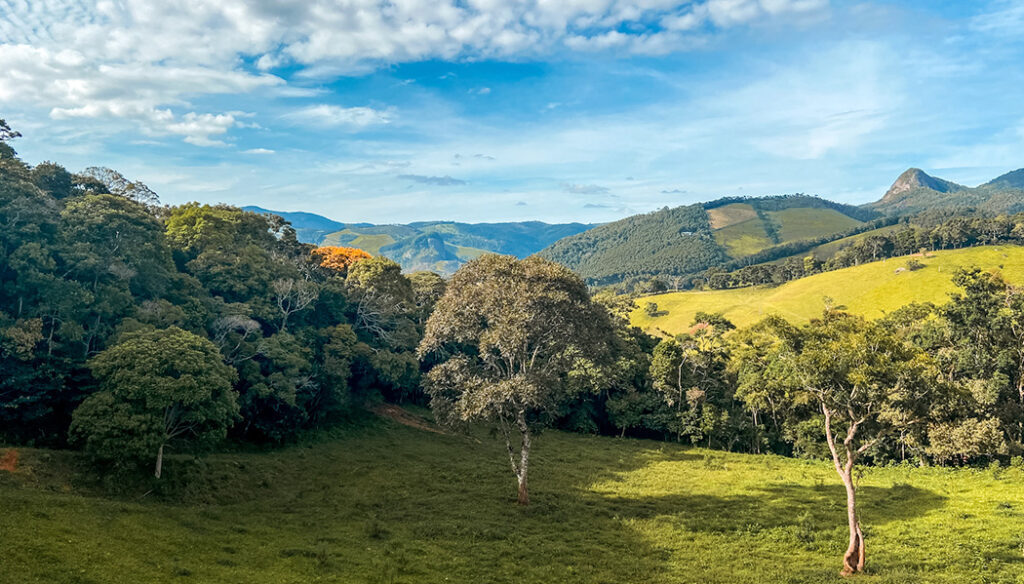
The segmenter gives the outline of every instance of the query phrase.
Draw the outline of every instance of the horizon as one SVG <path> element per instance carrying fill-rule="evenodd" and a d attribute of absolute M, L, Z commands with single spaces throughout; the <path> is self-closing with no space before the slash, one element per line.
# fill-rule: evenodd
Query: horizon
<path fill-rule="evenodd" d="M 150 185 L 168 205 L 194 201 L 315 213 L 343 223 L 404 224 L 418 221 L 604 223 L 639 213 L 727 197 L 802 192 L 848 205 L 878 200 L 901 172 L 913 166 L 935 176 L 971 187 L 1024 166 L 1024 70 L 1024 0 L 993 0 L 978 3 L 858 2 L 815 0 L 597 1 L 555 6 L 474 2 L 425 7 L 410 1 L 382 10 L 373 2 L 342 7 L 288 7 L 228 2 L 206 6 L 68 1 L 39 5 L 6 2 L 0 22 L 0 116 L 25 135 L 12 145 L 32 165 L 53 157 L 71 170 L 105 165 Z"/>

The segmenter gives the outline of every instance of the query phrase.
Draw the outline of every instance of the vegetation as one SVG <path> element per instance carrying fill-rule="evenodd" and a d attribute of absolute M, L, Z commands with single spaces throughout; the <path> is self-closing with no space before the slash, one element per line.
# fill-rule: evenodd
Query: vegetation
<path fill-rule="evenodd" d="M 455 275 L 427 323 L 425 335 L 418 350 L 421 357 L 436 357 L 441 361 L 428 372 L 426 381 L 433 411 L 450 424 L 480 420 L 492 422 L 500 429 L 518 485 L 518 504 L 528 505 L 528 470 L 534 428 L 547 422 L 569 398 L 569 388 L 577 378 L 610 363 L 611 325 L 604 310 L 593 303 L 582 281 L 568 269 L 538 257 L 519 261 L 509 256 L 490 255 L 469 263 Z"/>

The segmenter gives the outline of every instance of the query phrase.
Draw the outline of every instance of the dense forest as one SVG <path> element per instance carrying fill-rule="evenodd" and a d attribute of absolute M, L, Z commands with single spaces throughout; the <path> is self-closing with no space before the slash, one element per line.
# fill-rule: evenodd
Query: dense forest
<path fill-rule="evenodd" d="M 142 375 L 188 376 L 236 397 L 201 421 L 177 411 L 181 428 L 212 427 L 203 435 L 264 443 L 284 442 L 306 428 L 331 422 L 354 403 L 384 399 L 399 401 L 418 395 L 420 366 L 414 351 L 430 308 L 443 289 L 443 279 L 431 273 L 403 275 L 395 262 L 352 250 L 299 244 L 291 227 L 279 218 L 229 207 L 191 204 L 174 207 L 160 206 L 152 190 L 105 168 L 74 174 L 49 161 L 30 168 L 6 142 L 0 145 L 0 348 L 0 432 L 9 441 L 26 444 L 65 445 L 70 425 L 72 445 L 96 446 L 95 452 L 108 453 L 97 436 L 112 431 L 99 427 L 104 419 L 119 416 L 129 424 L 148 424 L 140 417 L 159 395 L 125 395 L 127 370 Z M 197 362 L 189 372 L 177 371 L 167 359 L 192 354 Z M 207 393 L 193 399 L 211 406 L 224 396 Z M 170 427 L 163 434 L 169 438 L 184 438 Z"/>

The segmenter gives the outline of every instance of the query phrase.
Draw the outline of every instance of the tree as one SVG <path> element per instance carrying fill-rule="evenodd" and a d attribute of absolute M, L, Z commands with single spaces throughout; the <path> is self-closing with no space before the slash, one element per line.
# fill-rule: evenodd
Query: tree
<path fill-rule="evenodd" d="M 154 476 L 160 479 L 165 449 L 175 443 L 199 443 L 223 438 L 229 425 L 238 417 L 237 394 L 231 389 L 237 372 L 222 363 L 220 353 L 210 341 L 175 327 L 138 333 L 96 356 L 88 363 L 99 384 L 99 391 L 86 399 L 74 412 L 70 432 L 71 439 L 84 443 L 86 450 L 98 458 L 122 463 L 154 460 Z"/>
<path fill-rule="evenodd" d="M 83 175 L 96 179 L 105 186 L 110 194 L 123 197 L 145 205 L 159 205 L 159 196 L 142 182 L 129 180 L 116 170 L 103 167 L 88 167 L 83 171 Z"/>
<path fill-rule="evenodd" d="M 340 275 L 344 276 L 352 265 L 358 261 L 374 257 L 367 252 L 361 249 L 350 247 L 332 246 L 316 247 L 310 252 L 314 260 L 319 262 L 320 267 Z"/>
<path fill-rule="evenodd" d="M 486 255 L 463 266 L 453 277 L 429 319 L 418 352 L 421 359 L 434 355 L 441 362 L 428 372 L 426 388 L 433 408 L 441 420 L 451 424 L 482 419 L 496 424 L 505 440 L 511 465 L 518 483 L 518 504 L 528 505 L 528 468 L 534 429 L 546 423 L 568 396 L 568 373 L 583 356 L 598 362 L 609 353 L 608 344 L 613 333 L 606 311 L 592 301 L 584 284 L 570 269 L 537 257 L 520 260 L 508 256 Z M 513 443 L 513 431 L 519 434 L 518 453 Z"/>
<path fill-rule="evenodd" d="M 13 130 L 3 118 L 0 118 L 0 142 L 4 142 L 23 136 L 20 132 Z"/>
<path fill-rule="evenodd" d="M 824 316 L 801 328 L 799 333 L 775 346 L 773 358 L 789 375 L 778 376 L 779 370 L 773 370 L 772 387 L 785 387 L 790 405 L 813 404 L 821 411 L 825 437 L 834 467 L 846 490 L 849 544 L 843 559 L 842 575 L 850 575 L 864 571 L 866 548 L 856 508 L 855 465 L 871 448 L 890 435 L 910 426 L 923 426 L 928 417 L 929 406 L 943 386 L 933 362 L 926 354 L 904 342 L 884 327 L 838 311 L 826 309 Z"/>

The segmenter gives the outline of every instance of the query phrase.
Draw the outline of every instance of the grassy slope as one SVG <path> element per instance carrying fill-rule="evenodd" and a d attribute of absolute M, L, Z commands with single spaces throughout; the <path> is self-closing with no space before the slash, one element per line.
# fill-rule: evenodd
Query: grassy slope
<path fill-rule="evenodd" d="M 737 258 L 753 254 L 773 244 L 772 240 L 768 237 L 761 220 L 756 216 L 738 223 L 734 223 L 713 232 L 716 242 L 725 248 L 730 257 Z"/>
<path fill-rule="evenodd" d="M 845 231 L 862 223 L 833 209 L 819 208 L 795 208 L 767 213 L 779 226 L 779 234 L 782 242 L 819 237 Z"/>
<path fill-rule="evenodd" d="M 893 232 L 901 228 L 901 225 L 891 225 L 868 231 L 858 234 L 846 237 L 820 245 L 802 253 L 790 256 L 801 260 L 805 257 L 813 254 L 819 261 L 824 261 L 832 257 L 835 253 L 859 240 L 875 235 L 882 235 Z M 769 263 L 782 263 L 790 258 L 786 257 Z"/>
<path fill-rule="evenodd" d="M 492 437 L 444 436 L 382 422 L 316 444 L 265 453 L 215 455 L 198 465 L 172 459 L 168 472 L 181 483 L 174 497 L 103 497 L 75 484 L 74 475 L 50 470 L 69 455 L 23 450 L 24 463 L 18 475 L 0 472 L 0 534 L 1 582 L 20 583 L 307 583 L 645 583 L 840 583 L 837 568 L 846 537 L 844 494 L 832 469 L 825 463 L 707 451 L 654 442 L 551 433 L 538 437 L 531 472 L 532 507 L 518 508 L 504 450 Z M 897 467 L 867 470 L 861 482 L 861 515 L 868 539 L 869 573 L 858 581 L 877 583 L 1021 582 L 1024 523 L 1024 474 L 1019 470 L 983 471 Z M 188 473 L 207 478 L 188 483 L 179 478 Z"/>
<path fill-rule="evenodd" d="M 716 241 L 725 248 L 731 257 L 738 258 L 753 254 L 775 244 L 768 236 L 763 223 L 749 204 L 731 204 L 708 211 L 712 226 L 716 228 L 714 234 Z M 861 223 L 833 209 L 823 208 L 792 208 L 779 211 L 772 211 L 767 214 L 777 226 L 781 243 L 802 239 L 814 238 L 844 231 Z"/>
<path fill-rule="evenodd" d="M 697 311 L 722 312 L 738 326 L 748 325 L 773 312 L 794 321 L 804 321 L 821 313 L 824 296 L 830 296 L 853 312 L 874 318 L 913 301 L 943 303 L 955 288 L 950 280 L 957 267 L 977 266 L 984 268 L 1002 267 L 1005 276 L 1015 282 L 1024 282 L 1024 247 L 1002 246 L 936 252 L 933 258 L 919 258 L 927 267 L 915 272 L 894 273 L 896 269 L 906 264 L 906 258 L 896 258 L 802 278 L 776 287 L 763 286 L 731 290 L 670 293 L 641 299 L 641 303 L 656 302 L 661 310 L 669 310 L 669 315 L 651 318 L 638 309 L 633 314 L 633 324 L 650 329 L 657 328 L 673 334 L 684 331 L 688 327 Z"/>

